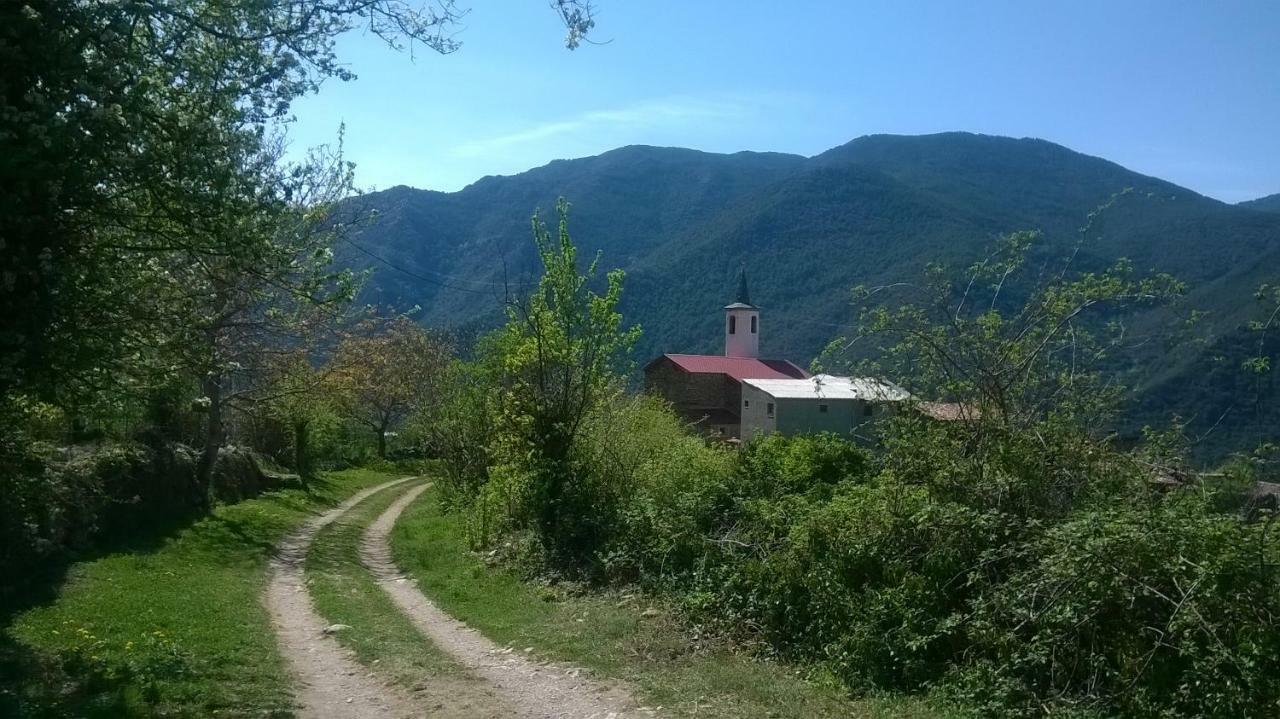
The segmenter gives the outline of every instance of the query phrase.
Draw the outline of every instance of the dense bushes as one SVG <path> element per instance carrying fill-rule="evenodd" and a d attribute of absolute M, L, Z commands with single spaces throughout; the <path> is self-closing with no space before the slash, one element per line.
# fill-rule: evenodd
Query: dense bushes
<path fill-rule="evenodd" d="M 599 581 L 639 583 L 674 600 L 695 621 L 787 658 L 822 666 L 854 691 L 931 691 L 980 716 L 1061 712 L 1102 716 L 1270 716 L 1280 698 L 1280 541 L 1267 514 L 1243 514 L 1206 484 L 1157 491 L 1135 455 L 1119 452 L 1055 425 L 1044 425 L 1035 443 L 1006 436 L 996 424 L 943 425 L 905 416 L 887 425 L 881 446 L 872 452 L 835 436 L 768 437 L 734 451 L 691 435 L 659 400 L 624 398 L 590 413 L 574 459 L 611 503 L 589 518 L 595 543 L 584 550 L 586 575 Z M 532 531 L 503 511 L 517 505 L 488 501 L 490 540 L 505 530 Z"/>
<path fill-rule="evenodd" d="M 965 596 L 964 577 L 980 555 L 986 528 L 979 515 L 960 505 L 933 501 L 922 487 L 859 485 L 849 487 L 796 524 L 783 547 L 746 575 L 753 586 L 731 586 L 731 600 L 757 621 L 772 644 L 789 654 L 823 662 L 852 687 L 917 689 L 936 676 L 961 645 L 958 628 L 947 620 L 960 609 Z"/>
<path fill-rule="evenodd" d="M 1213 511 L 1204 495 L 1188 489 L 1144 506 L 1129 505 L 1088 507 L 1043 534 L 1028 547 L 1026 565 L 975 605 L 967 634 L 982 662 L 972 669 L 958 669 L 954 678 L 993 712 L 1000 706 L 1013 715 L 1028 711 L 1044 698 L 1136 716 L 1271 716 L 1280 700 L 1280 575 L 1280 545 L 1264 523 L 1248 523 Z"/>
<path fill-rule="evenodd" d="M 1112 419 L 1117 389 L 1077 361 L 1079 351 L 1105 354 L 1106 345 L 1076 324 L 1082 312 L 1098 304 L 1146 300 L 1169 293 L 1166 280 L 1133 280 L 1125 267 L 1068 281 L 1059 276 L 1007 318 L 988 300 L 936 287 L 941 321 L 910 307 L 875 314 L 865 326 L 901 337 L 887 352 L 906 366 L 894 376 L 934 377 L 930 395 L 967 399 L 964 421 L 935 421 L 908 409 L 878 421 L 875 445 L 861 447 L 833 435 L 763 437 L 734 450 L 692 435 L 660 400 L 625 395 L 604 362 L 584 374 L 584 358 L 625 346 L 611 302 L 586 292 L 563 233 L 560 253 L 545 253 L 545 231 L 538 242 L 549 270 L 530 312 L 511 315 L 507 328 L 481 345 L 477 360 L 458 371 L 465 385 L 419 425 L 449 469 L 450 503 L 468 515 L 475 545 L 498 544 L 527 569 L 551 578 L 639 584 L 683 607 L 688 619 L 775 655 L 822 667 L 854 691 L 928 692 L 976 715 L 1274 716 L 1280 708 L 1280 538 L 1274 510 L 1234 497 L 1253 482 L 1245 464 L 1209 485 L 1189 478 L 1175 434 L 1151 434 L 1140 448 L 1120 451 L 1098 430 Z M 978 268 L 1000 284 L 1020 259 Z"/>
<path fill-rule="evenodd" d="M 600 572 L 612 581 L 642 581 L 658 585 L 690 574 L 708 559 L 708 542 L 732 510 L 731 477 L 732 453 L 722 448 L 707 448 L 702 440 L 688 434 L 674 415 L 656 399 L 641 396 L 597 409 L 588 419 L 578 454 L 584 470 L 614 488 L 618 504 L 613 510 L 614 524 L 605 544 L 595 550 Z"/>
<path fill-rule="evenodd" d="M 759 642 L 785 657 L 821 664 L 854 690 L 936 690 L 982 715 L 1075 711 L 1136 716 L 1270 716 L 1280 698 L 1280 541 L 1265 521 L 1217 509 L 1229 505 L 1203 484 L 1156 492 L 1132 457 L 1060 434 L 1061 443 L 994 442 L 981 450 L 984 427 L 927 426 L 907 419 L 888 428 L 886 447 L 873 456 L 833 436 L 770 437 L 733 454 L 669 432 L 675 425 L 653 402 L 638 401 L 621 411 L 644 419 L 612 420 L 630 431 L 590 436 L 632 458 L 622 483 L 630 487 L 618 531 L 605 551 L 612 580 L 637 579 L 683 603 L 693 619 Z M 938 448 L 953 448 L 914 468 L 902 452 L 930 454 Z"/>

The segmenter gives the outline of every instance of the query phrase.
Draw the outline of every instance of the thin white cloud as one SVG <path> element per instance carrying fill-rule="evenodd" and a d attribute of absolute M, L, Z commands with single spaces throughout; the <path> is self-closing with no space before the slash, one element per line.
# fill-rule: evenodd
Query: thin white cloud
<path fill-rule="evenodd" d="M 720 102 L 678 97 L 641 103 L 619 109 L 592 111 L 567 119 L 544 123 L 533 127 L 496 136 L 462 143 L 453 148 L 453 155 L 460 157 L 473 157 L 489 155 L 497 151 L 569 134 L 623 129 L 680 127 L 696 121 L 739 119 L 752 113 L 754 108 L 747 104 L 729 101 Z"/>

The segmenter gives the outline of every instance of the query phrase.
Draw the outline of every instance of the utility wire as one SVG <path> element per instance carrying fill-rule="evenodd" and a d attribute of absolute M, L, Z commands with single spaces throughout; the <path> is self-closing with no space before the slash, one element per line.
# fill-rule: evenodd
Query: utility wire
<path fill-rule="evenodd" d="M 476 284 L 485 285 L 489 288 L 484 290 L 463 287 L 429 277 L 402 267 L 358 244 L 349 238 L 343 238 L 344 242 L 361 253 L 391 269 L 414 279 L 448 289 L 457 291 L 489 296 L 493 296 L 493 290 L 497 289 L 498 283 L 452 277 L 439 273 L 432 273 L 455 281 L 470 282 Z M 529 283 L 517 283 L 516 286 L 522 286 Z"/>

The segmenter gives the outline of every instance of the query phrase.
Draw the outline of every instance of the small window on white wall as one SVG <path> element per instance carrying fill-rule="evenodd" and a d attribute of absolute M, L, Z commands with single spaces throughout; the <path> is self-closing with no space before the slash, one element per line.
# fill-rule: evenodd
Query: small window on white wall
<path fill-rule="evenodd" d="M 728 330 L 729 334 L 736 334 L 736 316 L 730 316 L 728 319 Z"/>
<path fill-rule="evenodd" d="M 750 330 L 752 334 L 757 334 L 757 323 L 758 317 L 753 315 L 751 318 L 750 326 Z"/>
<path fill-rule="evenodd" d="M 745 408 L 749 408 L 750 406 L 750 401 L 748 400 L 744 400 L 743 403 L 743 407 Z"/>
<path fill-rule="evenodd" d="M 827 413 L 829 408 L 828 404 L 818 404 L 818 413 Z"/>
<path fill-rule="evenodd" d="M 767 417 L 772 418 L 775 416 L 775 407 L 774 403 L 766 403 L 766 411 Z"/>

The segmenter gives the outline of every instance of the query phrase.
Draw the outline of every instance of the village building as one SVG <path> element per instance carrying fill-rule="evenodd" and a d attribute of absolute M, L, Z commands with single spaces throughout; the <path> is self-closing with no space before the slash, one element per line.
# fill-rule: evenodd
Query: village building
<path fill-rule="evenodd" d="M 644 389 L 667 400 L 683 420 L 707 434 L 732 439 L 748 440 L 771 433 L 792 434 L 831 432 L 846 436 L 889 412 L 906 405 L 930 418 L 945 421 L 965 419 L 968 414 L 960 405 L 915 401 L 910 392 L 884 379 L 842 377 L 823 374 L 811 377 L 801 368 L 786 359 L 759 359 L 761 325 L 759 308 L 750 302 L 745 273 L 741 272 L 736 300 L 724 308 L 724 355 L 662 354 L 644 367 Z"/>
<path fill-rule="evenodd" d="M 744 270 L 739 276 L 739 286 L 735 301 L 724 308 L 724 355 L 662 354 L 644 367 L 644 384 L 646 391 L 665 398 L 685 421 L 709 434 L 733 438 L 740 438 L 743 382 L 749 380 L 807 379 L 809 373 L 785 359 L 763 359 L 759 357 L 761 325 L 759 308 L 751 304 Z"/>
<path fill-rule="evenodd" d="M 744 441 L 775 432 L 787 435 L 822 432 L 831 432 L 845 436 L 858 434 L 867 424 L 893 412 L 911 411 L 934 421 L 970 421 L 979 418 L 977 409 L 965 404 L 920 401 L 902 387 L 883 379 L 864 377 L 845 377 L 821 374 L 805 379 L 752 379 L 743 381 L 740 435 Z M 863 432 L 862 438 L 871 438 L 870 432 Z"/>
<path fill-rule="evenodd" d="M 740 437 L 747 440 L 775 432 L 786 434 L 825 432 L 847 435 L 912 398 L 907 391 L 888 381 L 871 378 L 851 378 L 821 374 L 806 379 L 750 379 L 743 382 Z"/>

